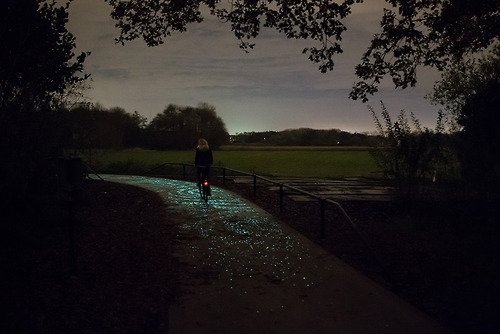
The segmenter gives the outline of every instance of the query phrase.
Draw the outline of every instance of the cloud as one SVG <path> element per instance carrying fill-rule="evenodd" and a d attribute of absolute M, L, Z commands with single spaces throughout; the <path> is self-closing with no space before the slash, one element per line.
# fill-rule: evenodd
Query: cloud
<path fill-rule="evenodd" d="M 106 80 L 124 80 L 130 78 L 130 73 L 128 69 L 124 68 L 105 68 L 94 72 L 93 78 L 103 78 Z"/>
<path fill-rule="evenodd" d="M 92 55 L 86 60 L 86 67 L 93 77 L 93 90 L 88 94 L 96 102 L 100 102 L 108 107 L 119 106 L 130 112 L 136 110 L 151 119 L 168 104 L 193 105 L 204 102 L 214 105 L 231 133 L 247 131 L 274 130 L 297 127 L 333 127 L 351 131 L 370 130 L 374 127 L 366 105 L 347 99 L 352 85 L 357 79 L 354 74 L 354 67 L 360 60 L 374 32 L 379 29 L 378 24 L 384 0 L 371 0 L 356 6 L 352 16 L 347 20 L 348 30 L 344 33 L 343 47 L 345 52 L 335 58 L 336 67 L 332 73 L 320 74 L 316 64 L 311 63 L 302 52 L 304 47 L 316 45 L 314 41 L 288 39 L 274 30 L 264 29 L 255 41 L 255 49 L 246 53 L 238 47 L 239 42 L 230 30 L 230 26 L 209 15 L 203 23 L 189 25 L 186 33 L 173 33 L 162 46 L 150 48 L 141 40 L 132 41 L 123 46 L 116 44 L 114 40 L 119 33 L 109 15 L 111 10 L 104 0 L 74 0 L 70 7 L 69 30 L 75 34 L 79 51 L 91 51 Z M 423 72 L 425 76 L 420 78 L 428 86 L 401 93 L 390 86 L 384 87 L 370 103 L 377 105 L 380 99 L 387 100 L 388 106 L 397 110 L 408 105 L 418 115 L 424 115 L 422 123 L 435 118 L 423 96 L 429 89 L 431 72 Z"/>

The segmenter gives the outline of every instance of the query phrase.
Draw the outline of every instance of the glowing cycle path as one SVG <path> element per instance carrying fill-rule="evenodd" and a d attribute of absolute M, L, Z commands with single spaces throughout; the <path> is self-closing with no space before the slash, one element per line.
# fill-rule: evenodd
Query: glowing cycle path
<path fill-rule="evenodd" d="M 149 177 L 104 175 L 105 180 L 138 186 L 154 191 L 163 198 L 168 216 L 178 227 L 177 243 L 175 254 L 186 267 L 179 277 L 183 293 L 180 302 L 169 310 L 169 333 L 390 333 L 447 333 L 448 331 L 399 298 L 357 272 L 334 256 L 326 252 L 261 209 L 232 193 L 216 187 L 212 187 L 212 196 L 207 204 L 201 200 L 196 184 L 189 182 Z"/>

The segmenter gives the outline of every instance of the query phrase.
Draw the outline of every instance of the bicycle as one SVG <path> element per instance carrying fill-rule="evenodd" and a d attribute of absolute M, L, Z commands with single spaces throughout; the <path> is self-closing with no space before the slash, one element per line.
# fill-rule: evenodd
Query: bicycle
<path fill-rule="evenodd" d="M 204 180 L 200 188 L 200 194 L 202 199 L 206 204 L 208 201 L 208 197 L 211 196 L 210 190 L 210 186 L 208 180 Z"/>
<path fill-rule="evenodd" d="M 208 167 L 202 166 L 198 166 L 198 185 L 201 199 L 206 203 L 208 202 L 208 197 L 211 196 L 211 191 L 210 187 Z M 200 183 L 201 180 L 201 185 Z"/>

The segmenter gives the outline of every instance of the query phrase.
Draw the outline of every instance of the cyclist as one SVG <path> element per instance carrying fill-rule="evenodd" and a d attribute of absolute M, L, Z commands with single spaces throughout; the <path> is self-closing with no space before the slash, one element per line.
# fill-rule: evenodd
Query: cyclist
<path fill-rule="evenodd" d="M 196 169 L 197 173 L 197 184 L 200 189 L 202 183 L 205 179 L 208 180 L 210 172 L 210 167 L 213 163 L 213 155 L 208 143 L 203 137 L 198 140 L 198 146 L 196 147 L 195 164 Z M 210 189 L 208 194 L 210 195 Z"/>

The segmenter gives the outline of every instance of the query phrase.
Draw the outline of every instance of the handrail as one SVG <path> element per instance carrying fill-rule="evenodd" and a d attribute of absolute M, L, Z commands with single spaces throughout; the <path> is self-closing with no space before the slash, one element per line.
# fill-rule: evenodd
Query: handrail
<path fill-rule="evenodd" d="M 173 163 L 167 162 L 153 168 L 142 173 L 140 176 L 144 176 L 155 170 L 156 170 L 166 165 L 182 165 L 183 167 L 184 173 L 183 177 L 185 178 L 185 167 L 189 165 L 188 164 L 182 163 Z"/>
<path fill-rule="evenodd" d="M 102 181 L 104 181 L 104 179 L 92 168 L 88 165 L 84 163 L 83 164 L 86 169 L 91 171 L 93 175 L 94 175 L 100 179 Z"/>

